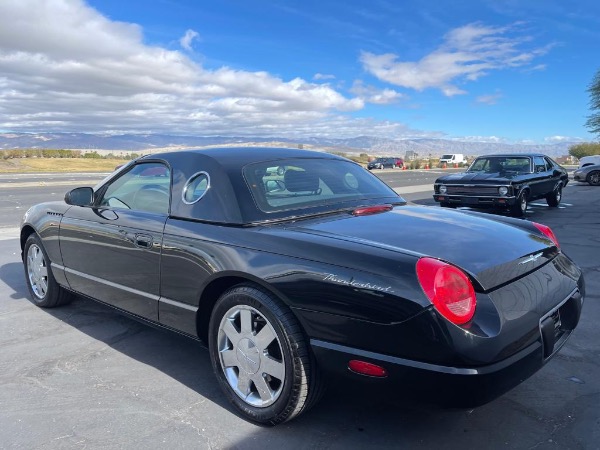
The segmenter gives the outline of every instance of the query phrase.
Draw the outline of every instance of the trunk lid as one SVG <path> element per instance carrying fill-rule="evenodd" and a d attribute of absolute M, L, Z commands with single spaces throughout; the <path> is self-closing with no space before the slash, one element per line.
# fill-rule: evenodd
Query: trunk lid
<path fill-rule="evenodd" d="M 292 228 L 295 232 L 316 234 L 334 239 L 410 254 L 435 257 L 458 266 L 473 276 L 485 291 L 525 275 L 554 257 L 558 251 L 552 242 L 538 233 L 494 220 L 447 209 L 405 205 L 396 207 L 391 211 L 365 216 L 346 216 L 297 222 Z"/>

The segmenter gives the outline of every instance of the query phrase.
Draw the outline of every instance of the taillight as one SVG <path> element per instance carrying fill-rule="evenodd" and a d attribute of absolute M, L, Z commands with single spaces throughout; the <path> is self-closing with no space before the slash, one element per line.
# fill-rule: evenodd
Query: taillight
<path fill-rule="evenodd" d="M 458 325 L 465 324 L 473 317 L 476 306 L 476 295 L 472 284 L 466 274 L 456 267 L 436 259 L 426 257 L 419 259 L 416 265 L 417 277 L 423 290 L 438 312 L 449 321 Z"/>
<path fill-rule="evenodd" d="M 541 232 L 547 237 L 551 240 L 552 240 L 556 247 L 560 249 L 560 246 L 557 238 L 551 229 L 551 228 L 545 225 L 534 222 L 531 223 Z"/>
<path fill-rule="evenodd" d="M 375 214 L 392 210 L 393 206 L 389 204 L 385 204 L 381 205 L 372 206 L 364 207 L 360 207 L 353 210 L 352 214 L 356 216 L 361 216 Z"/>

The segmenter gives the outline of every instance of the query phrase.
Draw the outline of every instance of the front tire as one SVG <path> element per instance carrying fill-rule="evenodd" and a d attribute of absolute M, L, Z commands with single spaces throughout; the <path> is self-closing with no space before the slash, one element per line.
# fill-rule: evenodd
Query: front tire
<path fill-rule="evenodd" d="M 592 186 L 596 186 L 600 185 L 600 171 L 593 171 L 588 175 L 587 180 L 588 184 Z"/>
<path fill-rule="evenodd" d="M 220 297 L 213 310 L 209 327 L 209 348 L 213 367 L 219 383 L 227 398 L 246 419 L 266 425 L 275 425 L 292 419 L 316 402 L 322 391 L 316 367 L 310 356 L 308 341 L 291 311 L 275 297 L 249 285 L 240 285 L 229 290 Z"/>
<path fill-rule="evenodd" d="M 519 196 L 516 203 L 510 209 L 511 214 L 515 217 L 523 217 L 525 214 L 528 205 L 527 192 L 523 191 Z"/>
<path fill-rule="evenodd" d="M 26 281 L 32 301 L 38 306 L 46 308 L 51 308 L 69 303 L 72 299 L 72 294 L 60 286 L 56 281 L 53 275 L 50 265 L 50 261 L 40 239 L 36 234 L 32 234 L 27 238 L 24 248 L 24 265 Z"/>
<path fill-rule="evenodd" d="M 547 204 L 551 207 L 557 207 L 560 203 L 562 196 L 562 186 L 560 183 L 555 190 L 547 196 L 546 197 Z"/>

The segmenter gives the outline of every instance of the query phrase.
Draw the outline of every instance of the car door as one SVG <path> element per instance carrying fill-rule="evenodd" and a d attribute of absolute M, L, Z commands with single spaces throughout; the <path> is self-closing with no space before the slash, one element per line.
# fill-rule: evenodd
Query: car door
<path fill-rule="evenodd" d="M 551 181 L 550 185 L 552 190 L 561 181 L 561 177 L 564 177 L 565 175 L 561 167 L 551 159 L 547 157 L 545 157 L 546 164 L 550 173 L 550 177 Z"/>
<path fill-rule="evenodd" d="M 158 319 L 158 302 L 160 294 L 160 269 L 161 247 L 164 227 L 169 213 L 171 180 L 169 167 L 160 162 L 139 162 L 96 191 L 93 206 L 73 206 L 65 213 L 60 226 L 60 243 L 66 275 L 71 288 L 81 293 L 153 321 Z"/>
<path fill-rule="evenodd" d="M 541 156 L 533 156 L 534 171 L 533 178 L 530 184 L 534 198 L 539 198 L 544 196 L 553 189 L 551 178 L 552 174 L 547 165 L 545 159 Z"/>

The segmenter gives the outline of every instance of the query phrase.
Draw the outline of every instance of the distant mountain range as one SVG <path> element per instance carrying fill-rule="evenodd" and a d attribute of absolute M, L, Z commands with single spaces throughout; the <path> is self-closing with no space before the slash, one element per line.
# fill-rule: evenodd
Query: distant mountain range
<path fill-rule="evenodd" d="M 79 149 L 84 151 L 115 152 L 143 152 L 174 149 L 187 149 L 211 146 L 275 146 L 298 147 L 353 153 L 367 153 L 371 155 L 384 155 L 404 157 L 407 151 L 414 151 L 420 156 L 439 156 L 445 153 L 461 153 L 468 155 L 508 152 L 514 153 L 539 152 L 554 157 L 568 155 L 569 147 L 578 142 L 563 142 L 551 144 L 516 144 L 464 141 L 445 139 L 402 139 L 396 140 L 366 136 L 342 139 L 310 137 L 305 139 L 291 139 L 275 137 L 184 136 L 151 134 L 123 134 L 119 135 L 75 133 L 0 133 L 0 150 L 32 148 L 61 149 Z"/>

